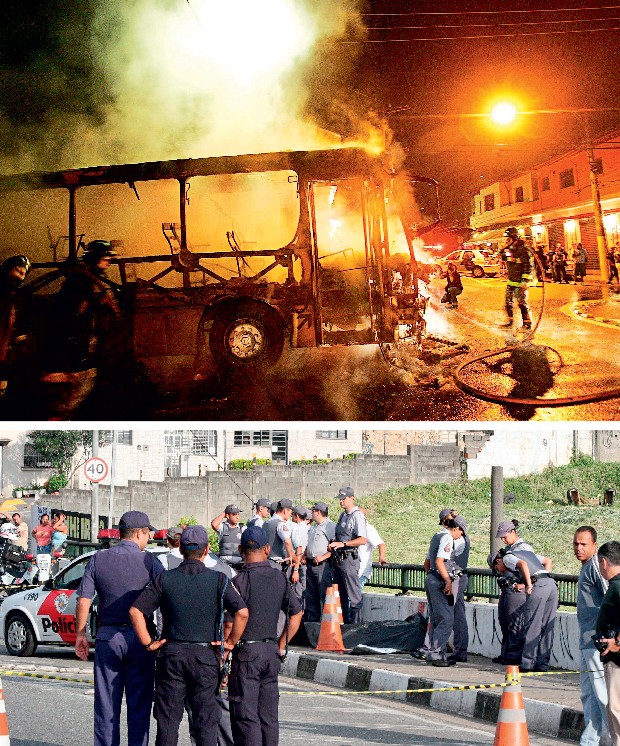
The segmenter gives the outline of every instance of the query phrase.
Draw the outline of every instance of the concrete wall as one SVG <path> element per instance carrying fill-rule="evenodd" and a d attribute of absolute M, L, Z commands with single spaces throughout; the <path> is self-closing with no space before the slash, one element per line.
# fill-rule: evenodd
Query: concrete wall
<path fill-rule="evenodd" d="M 128 485 L 115 488 L 113 515 L 115 522 L 125 510 L 136 509 L 147 511 L 154 525 L 161 527 L 174 525 L 181 516 L 194 516 L 200 523 L 207 523 L 229 503 L 237 503 L 247 519 L 252 511 L 251 502 L 263 497 L 273 501 L 286 497 L 297 503 L 310 504 L 318 499 L 335 498 L 340 487 L 351 485 L 359 497 L 387 488 L 404 487 L 417 480 L 445 481 L 455 476 L 454 465 L 459 460 L 452 447 L 448 452 L 449 460 L 444 455 L 430 454 L 429 467 L 417 461 L 417 473 L 413 467 L 416 457 L 358 455 L 353 459 L 335 461 L 325 464 L 308 464 L 296 466 L 258 466 L 253 471 L 215 472 L 208 472 L 202 477 L 168 478 L 163 481 L 130 481 Z M 61 494 L 61 507 L 72 511 L 90 512 L 91 489 L 64 489 Z M 100 514 L 107 515 L 109 507 L 109 487 L 103 483 L 99 488 Z"/>
<path fill-rule="evenodd" d="M 412 477 L 411 482 L 417 484 L 424 484 L 445 483 L 457 481 L 461 478 L 461 451 L 458 445 L 443 444 L 439 445 L 419 445 L 409 446 L 409 451 L 411 458 Z"/>
<path fill-rule="evenodd" d="M 466 609 L 469 632 L 469 652 L 491 658 L 500 655 L 501 632 L 497 616 L 497 605 L 479 602 L 466 604 Z M 416 613 L 427 614 L 427 599 L 416 596 L 394 596 L 383 594 L 365 592 L 363 598 L 364 602 L 363 617 L 365 621 L 403 620 Z M 578 668 L 580 659 L 579 650 L 579 632 L 575 612 L 559 612 L 556 620 L 554 641 L 551 659 L 551 666 L 567 670 L 574 670 Z"/>

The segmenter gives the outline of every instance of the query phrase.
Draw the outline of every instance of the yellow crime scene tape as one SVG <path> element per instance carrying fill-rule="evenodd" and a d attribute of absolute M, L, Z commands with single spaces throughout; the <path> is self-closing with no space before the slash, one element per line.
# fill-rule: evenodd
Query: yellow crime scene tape
<path fill-rule="evenodd" d="M 503 688 L 520 682 L 521 678 L 555 675 L 579 674 L 581 671 L 550 671 L 546 672 L 532 672 L 524 673 L 507 681 L 499 683 L 463 685 L 457 685 L 449 687 L 422 688 L 412 689 L 390 690 L 326 690 L 322 691 L 310 690 L 285 690 L 280 692 L 281 695 L 312 696 L 322 695 L 327 696 L 368 695 L 395 694 L 405 694 L 461 691 L 482 690 L 496 688 Z M 90 679 L 76 678 L 25 671 L 20 671 L 12 670 L 0 670 L 0 676 L 14 676 L 67 682 L 94 685 L 94 680 Z"/>

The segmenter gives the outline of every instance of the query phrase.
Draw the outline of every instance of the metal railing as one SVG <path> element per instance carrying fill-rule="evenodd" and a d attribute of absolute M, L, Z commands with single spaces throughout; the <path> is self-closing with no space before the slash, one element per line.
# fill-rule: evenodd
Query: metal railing
<path fill-rule="evenodd" d="M 424 592 L 424 584 L 426 576 L 423 565 L 415 564 L 386 564 L 382 566 L 373 562 L 373 574 L 365 587 L 371 587 L 398 590 L 403 594 L 415 591 Z M 499 599 L 499 588 L 491 570 L 482 568 L 468 568 L 468 584 L 466 593 L 467 599 L 480 598 Z M 576 607 L 577 598 L 577 586 L 578 576 L 551 573 L 551 577 L 555 580 L 558 586 L 559 605 Z"/>

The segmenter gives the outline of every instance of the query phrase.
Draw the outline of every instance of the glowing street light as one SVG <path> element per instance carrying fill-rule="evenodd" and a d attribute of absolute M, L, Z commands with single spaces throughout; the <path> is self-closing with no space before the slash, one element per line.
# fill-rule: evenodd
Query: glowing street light
<path fill-rule="evenodd" d="M 508 102 L 501 102 L 494 106 L 491 112 L 491 118 L 497 125 L 506 126 L 512 124 L 516 118 L 518 113 L 516 106 Z"/>

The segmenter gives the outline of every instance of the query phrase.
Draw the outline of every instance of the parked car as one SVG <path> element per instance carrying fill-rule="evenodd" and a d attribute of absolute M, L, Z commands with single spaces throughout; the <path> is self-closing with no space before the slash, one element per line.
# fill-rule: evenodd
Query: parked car
<path fill-rule="evenodd" d="M 89 552 L 78 557 L 56 576 L 46 581 L 43 585 L 14 594 L 4 600 L 0 606 L 0 636 L 4 638 L 8 654 L 15 656 L 32 656 L 39 644 L 67 646 L 74 646 L 76 637 L 76 593 L 86 568 L 88 561 L 95 552 Z M 97 606 L 95 598 L 92 605 L 87 626 L 87 635 L 89 642 L 94 643 L 97 626 Z M 168 551 L 166 546 L 149 545 L 146 550 L 162 555 Z"/>
<path fill-rule="evenodd" d="M 445 272 L 448 262 L 454 262 L 460 273 L 469 272 L 475 277 L 481 278 L 487 276 L 496 276 L 500 271 L 500 262 L 498 257 L 484 251 L 477 249 L 461 249 L 452 252 L 446 256 L 436 259 L 436 263 L 441 272 Z"/>

